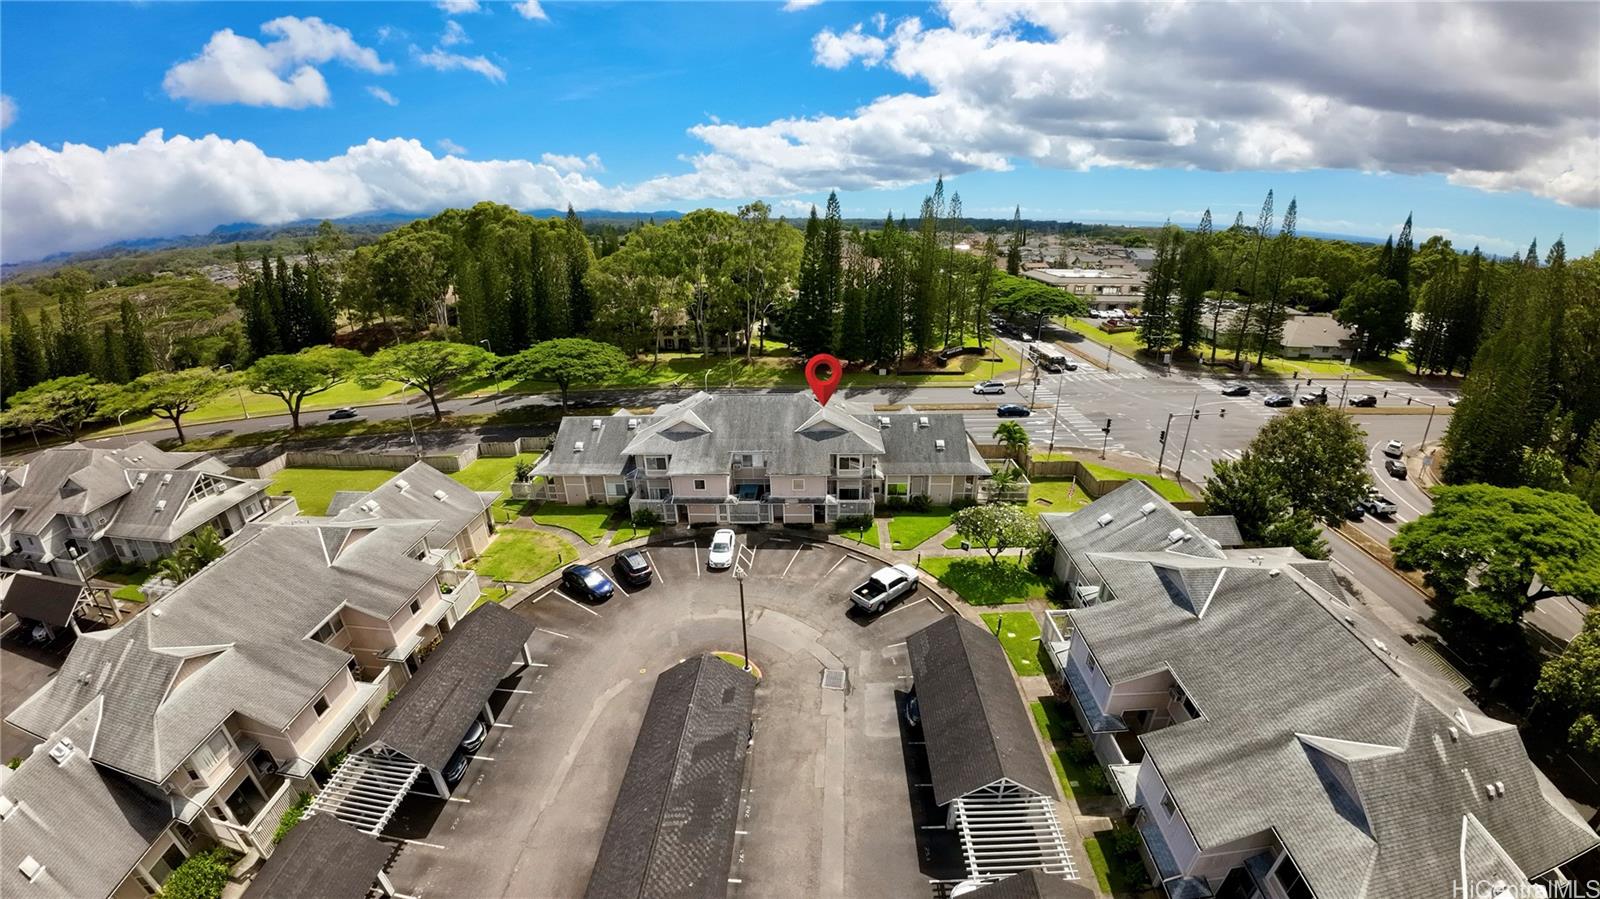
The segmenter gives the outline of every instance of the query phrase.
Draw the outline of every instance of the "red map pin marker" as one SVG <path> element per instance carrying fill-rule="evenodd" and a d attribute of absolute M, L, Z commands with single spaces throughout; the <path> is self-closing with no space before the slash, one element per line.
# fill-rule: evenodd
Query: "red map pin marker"
<path fill-rule="evenodd" d="M 819 403 L 825 406 L 842 380 L 842 362 L 830 354 L 817 354 L 809 359 L 804 368 L 805 377 Z M 818 368 L 826 369 L 827 377 L 819 376 Z"/>

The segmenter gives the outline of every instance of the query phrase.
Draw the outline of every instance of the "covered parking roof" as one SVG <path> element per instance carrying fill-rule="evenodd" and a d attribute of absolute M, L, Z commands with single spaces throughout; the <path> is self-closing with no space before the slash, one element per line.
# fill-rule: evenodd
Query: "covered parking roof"
<path fill-rule="evenodd" d="M 371 892 L 373 884 L 392 854 L 393 848 L 329 815 L 317 815 L 305 819 L 290 830 L 243 894 L 244 899 L 296 899 L 313 896 L 323 899 L 366 899 Z"/>
<path fill-rule="evenodd" d="M 37 574 L 33 572 L 19 571 L 0 581 L 0 612 L 13 614 L 20 618 L 39 622 L 56 627 L 66 626 L 71 620 L 85 587 L 79 582 Z"/>
<path fill-rule="evenodd" d="M 1033 728 L 1011 675 L 1009 663 L 997 639 L 982 628 L 952 614 L 908 637 L 907 646 L 925 737 L 935 801 L 940 806 L 1004 780 L 1043 796 L 1054 796 L 1052 775 L 1046 765 Z"/>
<path fill-rule="evenodd" d="M 401 755 L 434 771 L 443 770 L 474 719 L 478 717 L 500 683 L 519 659 L 526 662 L 526 643 L 535 629 L 532 622 L 493 603 L 486 603 L 465 616 L 430 654 L 361 740 L 354 752 L 383 751 Z"/>
<path fill-rule="evenodd" d="M 726 896 L 754 702 L 755 679 L 744 671 L 708 654 L 681 662 L 658 677 L 585 894 L 588 899 L 655 899 L 667 897 L 719 897 Z"/>
<path fill-rule="evenodd" d="M 1034 867 L 1000 880 L 967 894 L 968 899 L 1092 899 L 1098 895 L 1092 888 L 1042 871 Z"/>

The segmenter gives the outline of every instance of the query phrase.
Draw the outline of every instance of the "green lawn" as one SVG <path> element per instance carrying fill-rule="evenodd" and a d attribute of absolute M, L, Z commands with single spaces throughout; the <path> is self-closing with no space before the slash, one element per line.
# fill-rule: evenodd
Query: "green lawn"
<path fill-rule="evenodd" d="M 611 545 L 616 545 L 630 541 L 638 537 L 651 537 L 663 532 L 667 528 L 660 526 L 646 529 L 642 531 L 635 529 L 631 524 L 618 527 L 611 540 Z"/>
<path fill-rule="evenodd" d="M 480 595 L 473 605 L 474 609 L 488 602 L 501 603 L 515 591 L 511 586 L 499 586 L 489 583 L 487 579 L 480 579 Z"/>
<path fill-rule="evenodd" d="M 1171 501 L 1184 501 L 1194 499 L 1177 481 L 1152 475 L 1133 473 L 1098 464 L 1082 458 L 1077 458 L 1079 465 L 1101 480 L 1114 479 L 1141 480 L 1150 485 L 1162 497 Z"/>
<path fill-rule="evenodd" d="M 514 457 L 483 457 L 450 476 L 477 491 L 498 491 L 505 497 L 509 497 L 509 490 L 517 461 L 526 461 L 531 463 L 537 460 L 537 454 L 524 454 Z"/>
<path fill-rule="evenodd" d="M 1259 367 L 1254 367 L 1252 371 L 1277 377 L 1289 378 L 1297 373 L 1303 376 L 1339 378 L 1347 373 L 1351 380 L 1380 380 L 1406 377 L 1410 374 L 1403 351 L 1398 351 L 1389 357 L 1373 360 L 1361 360 L 1352 365 L 1336 359 L 1291 359 L 1267 355 Z M 1137 339 L 1137 328 L 1108 335 L 1096 325 L 1073 318 L 1059 319 L 1063 326 L 1082 335 L 1101 346 L 1111 346 L 1130 356 L 1137 354 L 1142 348 Z M 1219 360 L 1232 358 L 1232 348 L 1220 348 L 1216 356 Z M 1204 344 L 1196 349 L 1208 358 L 1210 354 L 1209 344 Z M 1250 354 L 1248 358 L 1253 364 L 1255 355 Z"/>
<path fill-rule="evenodd" d="M 536 523 L 563 528 L 576 534 L 591 545 L 597 544 L 609 529 L 608 522 L 611 512 L 609 507 L 601 505 L 595 507 L 562 505 L 544 502 L 531 511 L 531 516 Z"/>
<path fill-rule="evenodd" d="M 532 531 L 507 528 L 500 530 L 474 565 L 480 576 L 508 582 L 532 582 L 563 565 L 576 559 L 577 553 L 570 543 L 554 535 Z"/>
<path fill-rule="evenodd" d="M 287 415 L 288 411 L 284 402 L 275 397 L 230 389 L 183 417 L 185 426 L 207 422 L 239 419 L 247 412 L 252 417 Z M 306 398 L 302 406 L 301 422 L 308 425 L 324 421 L 326 417 L 319 412 L 344 406 L 367 405 L 397 398 L 402 386 L 395 382 L 388 382 L 374 388 L 363 388 L 351 381 Z M 124 417 L 123 428 L 129 431 L 149 430 L 173 432 L 169 422 L 149 416 L 137 418 Z M 94 434 L 104 435 L 118 432 L 118 426 L 114 424 L 84 434 L 86 439 Z M 414 399 L 417 393 L 411 390 L 408 395 Z"/>
<path fill-rule="evenodd" d="M 904 550 L 911 549 L 921 544 L 950 525 L 952 510 L 948 507 L 936 507 L 924 512 L 901 510 L 895 511 L 889 523 L 889 533 L 893 548 Z"/>
<path fill-rule="evenodd" d="M 1005 651 L 1017 675 L 1037 675 L 1043 673 L 1040 658 L 1040 642 L 1041 630 L 1032 612 L 1013 612 L 1009 613 L 984 613 L 980 616 L 990 631 L 995 634 Z"/>
<path fill-rule="evenodd" d="M 147 565 L 130 567 L 115 563 L 95 575 L 96 579 L 122 585 L 111 592 L 113 597 L 127 602 L 138 603 L 145 603 L 145 598 L 138 588 L 156 573 L 159 562 L 153 562 Z"/>
<path fill-rule="evenodd" d="M 325 514 L 334 493 L 341 490 L 369 492 L 394 476 L 397 472 L 384 469 L 283 468 L 272 480 L 267 492 L 274 494 L 292 494 L 296 499 L 302 514 L 318 516 Z"/>
<path fill-rule="evenodd" d="M 1048 586 L 1045 580 L 1025 570 L 1011 557 L 993 563 L 985 556 L 979 557 L 959 557 L 937 556 L 922 558 L 921 567 L 972 605 L 994 605 L 1025 602 L 1028 598 L 1044 598 Z"/>
<path fill-rule="evenodd" d="M 1076 484 L 1072 478 L 1039 478 L 1031 482 L 1026 510 L 1030 514 L 1070 512 L 1087 505 L 1091 500 Z"/>
<path fill-rule="evenodd" d="M 1139 892 L 1149 887 L 1148 878 L 1142 862 L 1132 842 L 1139 839 L 1133 829 L 1126 825 L 1118 825 L 1113 829 L 1099 831 L 1084 840 L 1085 851 L 1102 892 L 1108 895 L 1119 895 Z M 1119 854 L 1117 848 L 1120 843 L 1129 847 Z"/>
<path fill-rule="evenodd" d="M 851 530 L 838 532 L 839 537 L 878 549 L 880 544 L 876 519 L 873 519 L 873 523 L 865 529 L 860 531 Z"/>
<path fill-rule="evenodd" d="M 1056 320 L 1065 327 L 1082 335 L 1101 346 L 1111 346 L 1128 355 L 1133 355 L 1141 349 L 1137 339 L 1137 328 L 1108 334 L 1097 326 L 1073 317 L 1067 317 Z"/>
<path fill-rule="evenodd" d="M 1080 733 L 1072 713 L 1060 700 L 1031 701 L 1030 707 L 1036 726 L 1051 746 L 1050 760 L 1066 795 L 1079 797 L 1109 795 L 1110 788 L 1105 771 L 1099 766 L 1087 737 Z"/>

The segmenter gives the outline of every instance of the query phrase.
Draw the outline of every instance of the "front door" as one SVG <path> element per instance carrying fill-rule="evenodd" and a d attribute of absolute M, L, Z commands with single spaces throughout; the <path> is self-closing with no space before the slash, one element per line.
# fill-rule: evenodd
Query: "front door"
<path fill-rule="evenodd" d="M 253 780 L 247 776 L 226 800 L 226 805 L 237 823 L 247 827 L 266 806 L 267 800 Z"/>

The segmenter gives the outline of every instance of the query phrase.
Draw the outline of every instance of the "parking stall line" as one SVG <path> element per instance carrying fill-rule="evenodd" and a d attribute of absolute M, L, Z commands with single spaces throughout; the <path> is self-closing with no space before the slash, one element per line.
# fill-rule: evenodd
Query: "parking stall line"
<path fill-rule="evenodd" d="M 880 615 L 880 620 L 894 613 L 908 609 L 928 600 L 925 596 L 910 603 L 898 606 L 885 612 Z"/>
<path fill-rule="evenodd" d="M 403 838 L 385 838 L 386 841 L 391 840 L 407 845 L 415 845 L 440 850 L 444 850 L 448 848 L 443 845 L 419 840 Z"/>
<path fill-rule="evenodd" d="M 469 756 L 469 761 L 475 761 L 492 762 L 496 760 L 495 757 L 491 757 L 474 755 L 475 756 Z"/>
<path fill-rule="evenodd" d="M 548 629 L 548 628 L 539 627 L 535 629 L 550 634 L 563 639 L 571 639 L 568 635 Z"/>
<path fill-rule="evenodd" d="M 514 728 L 514 725 L 509 724 L 500 722 L 496 722 L 490 726 L 496 728 L 504 728 L 509 729 Z"/>
<path fill-rule="evenodd" d="M 667 581 L 660 567 L 656 562 L 652 554 L 645 550 L 643 554 L 649 562 L 652 570 L 654 571 L 656 577 L 660 579 L 662 583 L 666 583 Z"/>
<path fill-rule="evenodd" d="M 455 797 L 447 797 L 445 801 L 467 804 L 471 803 L 470 799 Z"/>
<path fill-rule="evenodd" d="M 626 597 L 631 598 L 631 594 L 622 587 L 620 581 L 614 581 L 613 583 L 616 589 L 620 592 Z"/>
<path fill-rule="evenodd" d="M 697 578 L 701 576 L 701 564 L 698 552 L 698 545 L 696 541 L 693 545 L 696 563 L 696 567 L 695 569 Z"/>
<path fill-rule="evenodd" d="M 824 578 L 831 574 L 850 557 L 847 555 L 843 555 L 824 573 Z"/>
<path fill-rule="evenodd" d="M 791 558 L 789 562 L 785 567 L 783 572 L 780 576 L 780 578 L 786 578 L 790 569 L 799 556 L 804 550 L 804 545 L 795 550 L 794 554 Z"/>
<path fill-rule="evenodd" d="M 556 592 L 554 588 L 552 588 L 540 594 L 529 601 L 530 605 L 538 602 Z"/>
<path fill-rule="evenodd" d="M 508 693 L 532 695 L 533 691 L 525 689 L 515 688 L 496 688 L 494 692 L 503 692 Z M 533 663 L 542 667 L 549 667 L 539 664 L 541 663 Z"/>
<path fill-rule="evenodd" d="M 577 601 L 562 594 L 562 598 L 578 608 L 583 610 L 596 617 L 602 617 L 600 613 Z"/>

